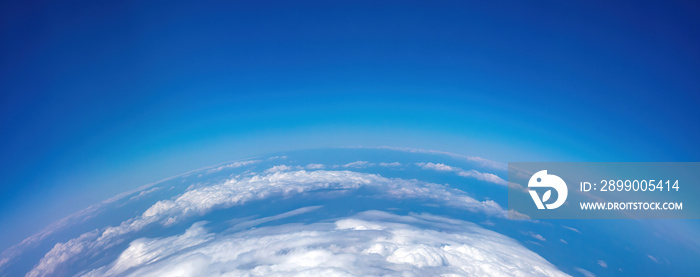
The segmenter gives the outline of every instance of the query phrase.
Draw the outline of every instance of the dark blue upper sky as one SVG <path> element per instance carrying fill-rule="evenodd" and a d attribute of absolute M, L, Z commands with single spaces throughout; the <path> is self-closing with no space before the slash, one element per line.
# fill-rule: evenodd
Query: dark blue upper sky
<path fill-rule="evenodd" d="M 289 149 L 338 146 L 403 146 L 444 150 L 503 161 L 698 161 L 700 69 L 700 9 L 697 4 L 679 2 L 537 1 L 309 1 L 220 1 L 207 3 L 172 1 L 70 1 L 4 1 L 0 7 L 0 218 L 0 229 L 6 230 L 27 217 L 35 220 L 15 227 L 20 231 L 34 231 L 59 217 L 127 189 L 202 166 L 248 156 Z"/>

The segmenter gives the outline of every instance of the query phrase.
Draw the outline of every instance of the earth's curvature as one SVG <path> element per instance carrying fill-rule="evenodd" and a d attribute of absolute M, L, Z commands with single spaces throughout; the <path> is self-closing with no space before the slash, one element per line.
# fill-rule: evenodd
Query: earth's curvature
<path fill-rule="evenodd" d="M 44 231 L 5 251 L 0 258 L 0 275 L 17 276 L 277 276 L 301 275 L 310 276 L 437 276 L 443 275 L 556 276 L 589 274 L 597 270 L 627 270 L 610 258 L 592 255 L 595 248 L 577 246 L 587 239 L 575 222 L 564 224 L 507 217 L 506 165 L 479 158 L 421 150 L 383 148 L 379 149 L 333 149 L 300 151 L 233 162 L 180 175 L 107 200 L 50 226 Z M 606 263 L 606 267 L 595 267 L 601 262 Z"/>

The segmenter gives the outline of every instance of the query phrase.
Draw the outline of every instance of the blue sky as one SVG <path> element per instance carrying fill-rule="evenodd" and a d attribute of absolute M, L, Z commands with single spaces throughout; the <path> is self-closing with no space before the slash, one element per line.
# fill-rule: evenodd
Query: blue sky
<path fill-rule="evenodd" d="M 120 192 L 185 171 L 238 158 L 292 149 L 343 146 L 399 146 L 443 150 L 503 161 L 696 161 L 699 154 L 700 30 L 698 5 L 678 2 L 621 4 L 585 1 L 535 2 L 463 1 L 431 3 L 404 1 L 296 1 L 290 4 L 259 1 L 192 3 L 177 1 L 140 1 L 52 3 L 7 1 L 0 4 L 0 128 L 3 134 L 0 138 L 0 229 L 32 232 L 65 215 Z"/>

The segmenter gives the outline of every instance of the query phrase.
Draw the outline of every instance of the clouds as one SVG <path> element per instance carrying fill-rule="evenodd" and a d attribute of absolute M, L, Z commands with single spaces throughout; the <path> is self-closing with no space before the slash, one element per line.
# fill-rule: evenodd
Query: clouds
<path fill-rule="evenodd" d="M 527 231 L 529 232 L 520 232 L 525 235 L 526 235 L 543 242 L 547 240 L 542 236 L 539 234 L 535 233 L 531 231 Z"/>
<path fill-rule="evenodd" d="M 244 161 L 240 161 L 230 162 L 221 166 L 215 167 L 207 170 L 207 173 L 211 173 L 220 171 L 226 169 L 237 168 L 246 166 L 258 163 L 261 161 L 259 160 L 242 160 Z M 277 157 L 273 157 L 269 159 L 276 158 Z"/>
<path fill-rule="evenodd" d="M 423 169 L 439 171 L 446 172 L 454 172 L 458 175 L 463 177 L 474 178 L 478 180 L 489 182 L 500 185 L 507 186 L 508 182 L 496 175 L 491 173 L 485 173 L 474 170 L 465 170 L 461 168 L 451 166 L 440 163 L 435 163 L 430 162 L 426 163 L 417 163 L 415 164 Z"/>
<path fill-rule="evenodd" d="M 419 153 L 430 154 L 443 155 L 448 156 L 452 158 L 474 162 L 480 166 L 503 171 L 506 171 L 508 168 L 507 164 L 490 160 L 484 158 L 471 156 L 442 151 L 422 149 L 406 147 L 401 147 L 384 146 L 380 147 L 370 147 L 368 148 L 385 149 L 396 151 L 399 151 L 411 153 Z"/>
<path fill-rule="evenodd" d="M 320 170 L 308 172 L 303 170 L 295 171 L 272 171 L 262 175 L 254 175 L 240 179 L 231 179 L 211 185 L 192 189 L 172 199 L 158 201 L 137 217 L 127 220 L 116 226 L 112 226 L 84 234 L 67 242 L 58 244 L 42 258 L 38 265 L 30 272 L 29 276 L 38 276 L 52 273 L 55 269 L 84 255 L 90 255 L 112 247 L 120 242 L 126 236 L 142 230 L 147 226 L 158 224 L 167 227 L 178 223 L 187 218 L 204 215 L 216 209 L 223 209 L 244 204 L 250 201 L 279 197 L 287 197 L 304 193 L 313 193 L 317 191 L 340 190 L 356 190 L 360 188 L 369 188 L 375 191 L 373 196 L 385 199 L 418 199 L 432 201 L 448 206 L 497 217 L 506 218 L 508 213 L 493 200 L 479 201 L 458 190 L 443 185 L 421 182 L 416 180 L 390 179 L 374 174 L 361 173 L 348 171 L 330 171 Z"/>
<path fill-rule="evenodd" d="M 364 168 L 369 167 L 374 165 L 374 163 L 372 163 L 365 161 L 355 161 L 357 162 L 353 162 L 343 165 L 343 167 L 348 168 Z"/>
<path fill-rule="evenodd" d="M 308 169 L 321 169 L 325 168 L 325 165 L 321 164 L 309 164 L 305 167 Z"/>
<path fill-rule="evenodd" d="M 647 255 L 647 257 L 651 260 L 656 263 L 658 263 L 658 259 L 655 257 L 651 255 Z"/>
<path fill-rule="evenodd" d="M 98 270 L 86 275 L 90 276 L 113 276 L 134 267 L 147 263 L 151 263 L 195 245 L 200 245 L 205 242 L 209 241 L 213 238 L 213 234 L 207 233 L 203 227 L 206 222 L 198 222 L 193 225 L 182 234 L 177 236 L 168 237 L 160 239 L 152 239 L 142 238 L 132 241 L 127 249 L 123 251 L 116 261 L 113 262 L 111 267 L 107 271 L 97 274 Z"/>
<path fill-rule="evenodd" d="M 541 257 L 527 249 L 514 240 L 471 223 L 427 214 L 398 215 L 379 211 L 367 211 L 350 217 L 340 218 L 330 222 L 318 222 L 310 224 L 287 224 L 219 234 L 208 233 L 203 229 L 204 223 L 196 223 L 183 234 L 162 238 L 136 240 L 112 263 L 87 274 L 87 276 L 111 276 L 121 274 L 129 276 L 242 276 L 285 276 L 294 275 L 307 276 L 330 275 L 344 276 L 401 275 L 433 276 L 450 274 L 480 276 L 493 275 L 566 276 Z"/>
<path fill-rule="evenodd" d="M 582 274 L 583 276 L 588 277 L 595 277 L 596 275 L 591 272 L 581 268 L 576 268 L 573 270 L 575 270 Z"/>
<path fill-rule="evenodd" d="M 272 173 L 277 172 L 293 170 L 291 169 L 293 168 L 287 165 L 277 165 L 265 170 L 265 173 Z"/>
<path fill-rule="evenodd" d="M 551 254 L 550 250 L 566 249 L 556 261 L 567 261 L 575 254 L 584 256 L 586 266 L 562 262 L 563 270 L 578 275 L 577 266 L 596 272 L 606 269 L 597 261 L 604 258 L 608 269 L 622 267 L 631 275 L 636 271 L 611 257 L 596 255 L 587 250 L 586 224 L 575 220 L 564 225 L 531 220 L 513 211 L 508 211 L 490 198 L 504 200 L 491 194 L 505 191 L 505 186 L 495 186 L 476 181 L 478 177 L 485 179 L 488 169 L 473 167 L 466 161 L 451 163 L 447 157 L 433 160 L 427 155 L 392 154 L 378 153 L 363 157 L 353 153 L 347 157 L 330 153 L 325 157 L 296 155 L 285 158 L 264 158 L 206 168 L 157 184 L 149 185 L 113 198 L 26 241 L 42 241 L 29 248 L 22 244 L 0 255 L 0 274 L 37 276 L 63 276 L 87 274 L 91 276 L 156 275 L 216 275 L 222 273 L 259 275 L 318 274 L 372 275 L 508 274 L 500 267 L 516 257 L 502 258 L 512 253 L 512 243 L 493 244 L 479 248 L 457 235 L 474 238 L 480 236 L 462 221 L 420 213 L 405 215 L 408 211 L 426 212 L 472 219 L 483 227 L 508 233 L 533 251 Z M 648 251 L 640 256 L 652 266 L 667 266 L 667 260 Z M 519 267 L 510 274 L 537 275 L 524 269 Z M 396 214 L 377 212 L 356 214 L 371 209 L 390 211 Z M 237 247 L 248 251 L 230 255 L 229 250 Z M 497 235 L 479 239 L 490 243 Z M 32 249 L 23 254 L 16 249 Z M 447 179 L 457 184 L 443 184 Z M 528 265 L 539 266 L 536 260 Z"/>
<path fill-rule="evenodd" d="M 604 268 L 607 268 L 608 266 L 606 262 L 602 260 L 599 260 L 597 261 L 598 265 L 599 265 Z"/>
<path fill-rule="evenodd" d="M 427 169 L 439 171 L 459 171 L 460 169 L 440 163 L 434 163 L 430 162 L 428 163 L 419 163 L 415 164 L 417 165 L 424 169 Z"/>
<path fill-rule="evenodd" d="M 578 229 L 571 227 L 567 226 L 563 226 L 562 224 L 562 227 L 568 230 L 575 232 L 579 234 L 581 234 L 581 233 Z"/>

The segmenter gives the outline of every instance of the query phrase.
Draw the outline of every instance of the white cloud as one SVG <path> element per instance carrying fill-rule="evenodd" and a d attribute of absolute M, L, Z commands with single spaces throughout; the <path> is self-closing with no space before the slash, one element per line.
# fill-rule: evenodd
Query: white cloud
<path fill-rule="evenodd" d="M 105 210 L 108 205 L 132 195 L 143 195 L 145 191 L 150 190 L 150 192 L 156 191 L 153 187 L 164 182 L 172 180 L 181 177 L 185 177 L 198 172 L 208 169 L 206 168 L 193 170 L 144 185 L 138 188 L 120 193 L 99 203 L 90 206 L 52 223 L 47 226 L 39 232 L 28 237 L 18 244 L 12 246 L 3 251 L 0 255 L 0 273 L 11 262 L 23 254 L 25 250 L 38 244 L 54 234 L 64 229 L 77 223 L 85 222 L 87 220 L 95 217 Z"/>
<path fill-rule="evenodd" d="M 253 164 L 260 162 L 260 160 L 247 160 L 243 161 L 240 161 L 230 162 L 220 166 L 212 168 L 208 170 L 207 169 L 207 173 L 211 173 L 220 171 L 226 169 L 233 168 L 237 168 Z"/>
<path fill-rule="evenodd" d="M 459 171 L 459 169 L 455 167 L 449 166 L 442 163 L 435 163 L 429 162 L 427 163 L 417 163 L 415 164 L 422 168 L 426 169 L 438 171 Z"/>
<path fill-rule="evenodd" d="M 507 184 L 508 187 L 512 189 L 521 191 L 525 193 L 529 193 L 529 189 L 528 189 L 517 183 L 508 181 Z"/>
<path fill-rule="evenodd" d="M 285 165 L 277 165 L 265 170 L 265 173 L 272 173 L 276 172 L 287 171 L 292 170 L 292 167 Z"/>
<path fill-rule="evenodd" d="M 658 263 L 658 259 L 655 257 L 651 255 L 646 256 L 653 261 L 657 263 Z"/>
<path fill-rule="evenodd" d="M 517 275 L 522 276 L 567 276 L 543 258 L 512 239 L 472 223 L 426 214 L 412 214 L 403 216 L 377 211 L 367 211 L 351 217 L 338 219 L 333 222 L 314 223 L 306 225 L 289 224 L 218 234 L 207 233 L 198 222 L 181 235 L 154 239 L 137 239 L 111 264 L 92 272 L 87 276 L 108 276 L 125 272 L 129 276 L 288 276 L 292 275 L 309 276 L 329 275 L 338 276 L 369 276 L 374 275 L 419 276 L 457 275 L 478 276 Z"/>
<path fill-rule="evenodd" d="M 582 233 L 578 230 L 572 227 L 565 226 L 561 226 L 564 228 L 575 232 L 580 234 Z"/>
<path fill-rule="evenodd" d="M 463 177 L 474 178 L 478 180 L 494 183 L 495 184 L 507 186 L 509 183 L 498 176 L 494 174 L 489 173 L 485 173 L 474 170 L 465 170 L 461 168 L 452 166 L 446 165 L 442 163 L 435 163 L 430 162 L 426 163 L 417 163 L 415 164 L 423 169 L 439 171 L 450 172 L 454 172 L 458 175 Z"/>
<path fill-rule="evenodd" d="M 495 184 L 507 186 L 508 184 L 507 182 L 498 176 L 494 174 L 490 173 L 485 173 L 479 172 L 475 170 L 462 170 L 457 173 L 459 176 L 466 177 L 472 177 L 482 181 L 485 181 L 490 182 Z"/>
<path fill-rule="evenodd" d="M 583 276 L 588 277 L 595 277 L 596 275 L 591 272 L 581 268 L 573 268 L 577 271 L 580 272 Z"/>
<path fill-rule="evenodd" d="M 486 159 L 479 157 L 469 156 L 448 152 L 442 151 L 421 149 L 405 147 L 398 147 L 384 146 L 382 147 L 368 147 L 366 148 L 383 149 L 387 149 L 397 151 L 407 152 L 412 153 L 421 153 L 432 154 L 445 155 L 453 158 L 465 160 L 473 162 L 478 164 L 481 166 L 504 171 L 508 170 L 507 164 Z"/>
<path fill-rule="evenodd" d="M 388 162 L 383 162 L 379 163 L 380 166 L 389 167 L 398 167 L 402 166 L 402 164 L 398 162 L 386 163 Z"/>
<path fill-rule="evenodd" d="M 374 165 L 374 163 L 372 163 L 365 161 L 356 161 L 354 162 L 353 162 L 343 165 L 343 167 L 350 168 L 364 168 L 369 167 Z"/>
<path fill-rule="evenodd" d="M 88 207 L 50 224 L 37 233 L 28 237 L 18 244 L 12 246 L 3 251 L 0 255 L 0 272 L 13 261 L 24 253 L 25 250 L 38 244 L 54 234 L 74 224 L 83 222 L 98 215 L 105 210 L 108 205 L 131 195 L 139 195 L 157 184 L 171 180 L 180 177 L 184 177 L 203 169 L 198 169 L 174 176 L 141 186 L 141 187 L 118 194 L 101 202 Z"/>
<path fill-rule="evenodd" d="M 466 157 L 466 159 L 480 164 L 485 167 L 489 167 L 494 169 L 503 170 L 508 170 L 507 165 L 507 164 L 490 160 L 484 158 L 478 157 Z"/>
<path fill-rule="evenodd" d="M 289 158 L 285 155 L 283 156 L 274 156 L 267 158 L 268 161 L 273 160 L 281 159 L 285 159 Z"/>
<path fill-rule="evenodd" d="M 157 186 L 150 189 L 141 191 L 140 193 L 134 196 L 132 196 L 129 200 L 131 201 L 139 199 L 148 195 L 154 192 L 162 189 L 164 187 L 162 187 Z"/>
<path fill-rule="evenodd" d="M 378 191 L 377 197 L 401 199 L 425 199 L 439 202 L 445 205 L 463 209 L 474 212 L 481 212 L 491 216 L 506 218 L 508 213 L 493 200 L 479 201 L 470 197 L 464 192 L 442 185 L 421 182 L 416 180 L 390 179 L 377 175 L 347 171 L 325 171 L 321 170 L 309 172 L 301 171 L 276 172 L 265 175 L 257 175 L 239 180 L 234 178 L 221 183 L 190 190 L 173 199 L 159 201 L 145 211 L 142 215 L 125 221 L 118 225 L 87 233 L 63 243 L 57 243 L 52 250 L 48 252 L 28 275 L 37 276 L 51 274 L 60 265 L 75 259 L 79 256 L 103 251 L 118 243 L 124 235 L 139 231 L 149 225 L 159 223 L 165 227 L 180 222 L 184 218 L 205 214 L 216 209 L 221 209 L 243 204 L 252 200 L 258 200 L 278 196 L 287 196 L 324 190 L 353 190 L 362 187 L 372 187 Z"/>
<path fill-rule="evenodd" d="M 566 240 L 562 239 L 559 240 L 561 243 L 568 244 L 568 242 Z"/>
<path fill-rule="evenodd" d="M 305 167 L 308 169 L 321 169 L 325 168 L 325 165 L 321 164 L 310 164 Z"/>
<path fill-rule="evenodd" d="M 294 210 L 277 215 L 258 219 L 250 220 L 234 224 L 229 230 L 240 230 L 245 229 L 265 223 L 277 220 L 294 216 L 310 212 L 318 209 L 323 206 L 308 206 L 310 207 L 305 207 Z"/>
<path fill-rule="evenodd" d="M 152 263 L 177 252 L 192 246 L 199 245 L 212 239 L 213 235 L 206 232 L 203 227 L 206 222 L 198 222 L 193 225 L 182 235 L 163 238 L 161 239 L 153 239 L 143 238 L 132 241 L 127 249 L 123 251 L 116 261 L 113 262 L 111 267 L 107 271 L 98 273 L 99 270 L 91 272 L 88 276 L 113 276 L 135 267 L 148 263 Z"/>
<path fill-rule="evenodd" d="M 605 268 L 609 267 L 608 266 L 606 262 L 602 260 L 598 260 L 597 262 L 601 267 Z"/>
<path fill-rule="evenodd" d="M 529 216 L 518 212 L 512 209 L 508 210 L 508 217 L 509 219 L 518 220 L 529 220 L 530 218 Z"/>
<path fill-rule="evenodd" d="M 535 233 L 531 231 L 527 231 L 529 232 L 521 232 L 522 234 L 527 235 L 540 241 L 546 241 L 546 239 L 542 236 L 539 234 Z"/>

